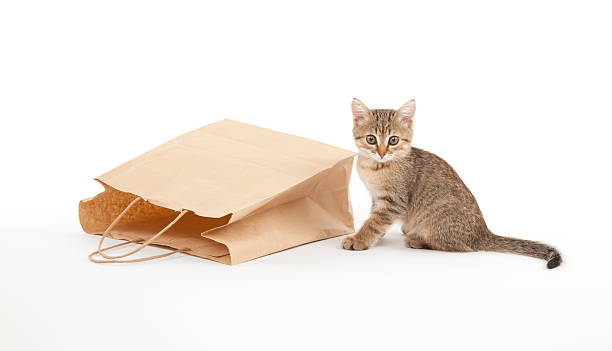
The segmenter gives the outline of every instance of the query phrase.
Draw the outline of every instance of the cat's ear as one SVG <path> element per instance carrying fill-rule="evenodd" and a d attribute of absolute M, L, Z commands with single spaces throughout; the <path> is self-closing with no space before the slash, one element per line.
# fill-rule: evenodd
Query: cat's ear
<path fill-rule="evenodd" d="M 410 100 L 404 104 L 400 107 L 397 113 L 397 119 L 400 123 L 402 125 L 406 127 L 411 128 L 413 123 L 413 118 L 415 114 L 416 104 L 415 100 Z"/>
<path fill-rule="evenodd" d="M 366 105 L 356 98 L 355 97 L 352 101 L 352 105 L 351 105 L 353 116 L 354 125 L 357 126 L 361 125 L 366 122 L 366 120 L 370 118 L 370 111 Z"/>

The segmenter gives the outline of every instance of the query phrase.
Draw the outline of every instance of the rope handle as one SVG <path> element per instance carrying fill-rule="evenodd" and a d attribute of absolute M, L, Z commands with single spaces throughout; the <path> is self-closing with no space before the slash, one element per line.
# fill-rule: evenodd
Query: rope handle
<path fill-rule="evenodd" d="M 147 257 L 135 259 L 127 260 L 106 259 L 102 260 L 94 258 L 95 255 L 108 250 L 118 247 L 134 243 L 141 243 L 143 240 L 133 240 L 121 243 L 107 247 L 99 251 L 92 252 L 88 257 L 91 262 L 98 263 L 129 263 L 146 261 L 164 257 L 180 252 L 189 251 L 186 249 L 175 249 L 167 253 L 162 254 L 154 256 Z"/>
<path fill-rule="evenodd" d="M 141 197 L 136 197 L 115 219 L 104 232 L 98 244 L 98 249 L 90 254 L 87 259 L 95 263 L 127 263 L 147 261 L 168 256 L 178 252 L 184 252 L 189 249 L 175 249 L 168 253 L 152 256 L 128 260 L 118 260 L 119 258 L 123 258 L 135 254 L 151 244 L 154 240 L 163 234 L 184 216 L 189 210 L 183 210 L 176 218 L 160 231 L 152 237 L 144 241 L 140 240 L 134 240 L 104 248 L 102 248 L 102 244 L 107 237 L 109 233 L 119 221 L 136 203 L 142 199 Z M 137 248 L 127 253 L 115 256 L 111 256 L 104 253 L 105 251 L 132 243 L 142 243 Z M 94 259 L 96 254 L 106 259 L 104 260 Z"/>

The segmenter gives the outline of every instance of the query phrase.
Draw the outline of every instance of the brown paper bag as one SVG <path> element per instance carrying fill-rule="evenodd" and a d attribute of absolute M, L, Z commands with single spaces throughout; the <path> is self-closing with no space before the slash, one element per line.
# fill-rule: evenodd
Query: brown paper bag
<path fill-rule="evenodd" d="M 228 264 L 236 264 L 310 242 L 354 232 L 352 211 L 348 190 L 354 153 L 314 141 L 230 120 L 223 120 L 184 134 L 145 153 L 96 178 L 106 190 L 93 198 L 81 201 L 79 205 L 80 222 L 85 232 L 92 234 L 103 234 L 97 250 L 89 256 L 93 262 L 132 262 L 161 257 L 180 252 Z M 118 260 L 137 252 L 149 244 L 166 247 L 173 250 L 162 255 L 130 260 Z M 126 254 L 111 256 L 104 251 L 130 243 L 140 243 L 139 247 Z M 102 249 L 104 237 L 126 240 L 128 242 Z M 95 259 L 95 255 L 103 256 L 106 260 Z"/>

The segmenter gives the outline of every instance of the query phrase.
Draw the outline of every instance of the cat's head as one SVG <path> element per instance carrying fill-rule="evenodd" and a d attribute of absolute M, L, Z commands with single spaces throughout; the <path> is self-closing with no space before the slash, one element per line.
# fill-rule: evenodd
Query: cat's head
<path fill-rule="evenodd" d="M 360 155 L 370 158 L 378 162 L 388 162 L 402 157 L 410 153 L 413 133 L 412 127 L 416 104 L 414 100 L 408 101 L 397 110 L 387 109 L 368 109 L 366 105 L 356 98 L 352 102 L 353 124 L 353 132 L 355 139 L 355 143 L 359 150 Z"/>

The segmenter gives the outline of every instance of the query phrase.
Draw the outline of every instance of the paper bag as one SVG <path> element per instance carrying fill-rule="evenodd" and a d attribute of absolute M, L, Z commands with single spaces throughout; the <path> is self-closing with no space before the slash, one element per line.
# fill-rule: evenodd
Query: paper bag
<path fill-rule="evenodd" d="M 130 262 L 148 259 L 119 260 L 150 244 L 170 248 L 170 252 L 152 258 L 167 256 L 175 251 L 228 264 L 236 264 L 307 243 L 354 232 L 352 210 L 348 190 L 354 153 L 314 141 L 230 120 L 223 120 L 184 134 L 141 155 L 96 178 L 106 190 L 90 199 L 82 200 L 79 205 L 80 222 L 85 232 L 91 234 L 104 234 L 97 249 L 89 258 L 95 262 Z M 106 250 L 120 245 L 102 249 L 102 241 L 106 236 L 141 245 L 130 253 L 116 256 L 105 254 Z M 93 259 L 94 255 L 100 255 L 110 260 Z"/>

